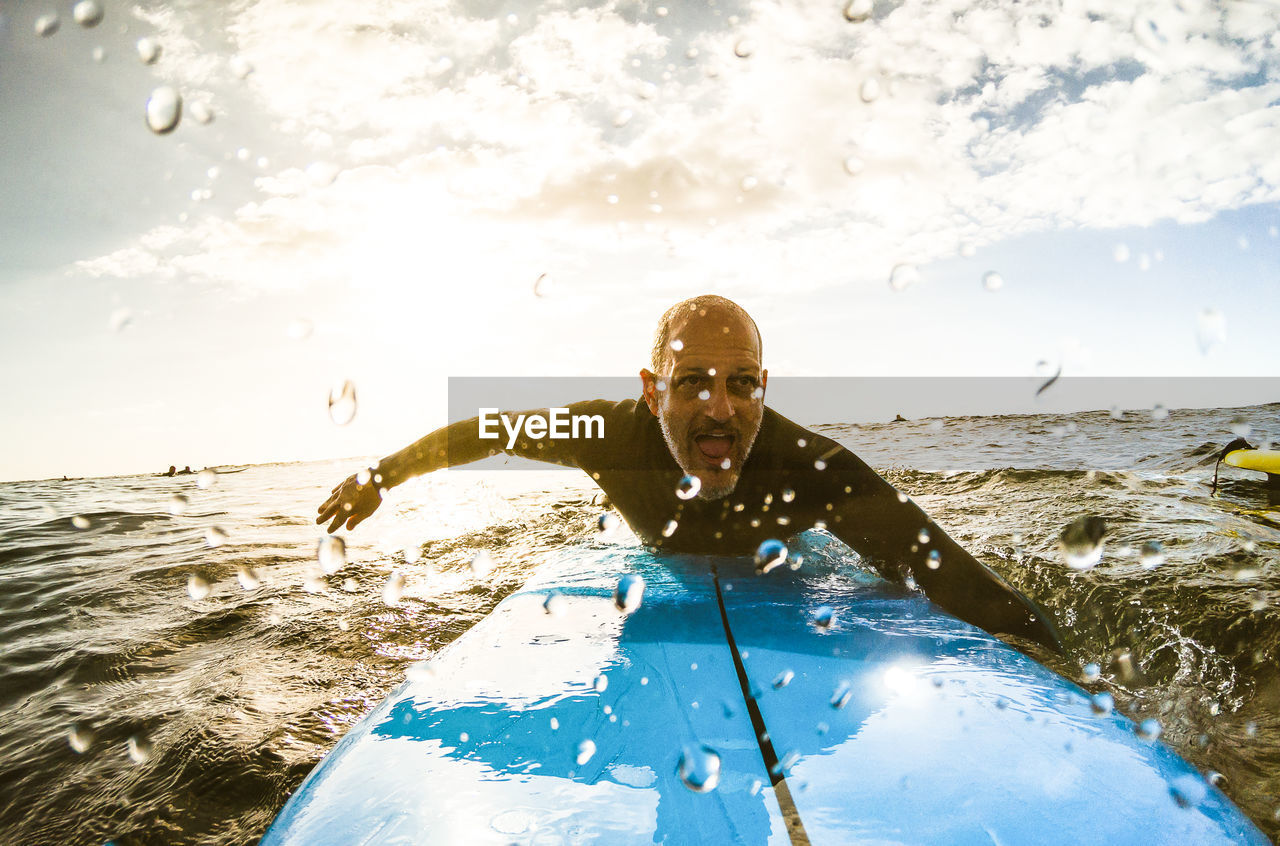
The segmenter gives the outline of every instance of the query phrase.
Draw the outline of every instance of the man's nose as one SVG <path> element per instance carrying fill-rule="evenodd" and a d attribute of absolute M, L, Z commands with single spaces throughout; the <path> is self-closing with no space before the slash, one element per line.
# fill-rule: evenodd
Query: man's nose
<path fill-rule="evenodd" d="M 711 396 L 706 402 L 705 412 L 709 417 L 718 422 L 726 421 L 734 415 L 735 411 L 729 393 L 726 380 L 714 380 L 711 390 Z"/>

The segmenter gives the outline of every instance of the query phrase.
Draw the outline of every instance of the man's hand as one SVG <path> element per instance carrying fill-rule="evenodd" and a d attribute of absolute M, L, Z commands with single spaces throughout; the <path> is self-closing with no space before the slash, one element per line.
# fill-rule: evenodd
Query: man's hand
<path fill-rule="evenodd" d="M 347 530 L 352 529 L 367 518 L 379 507 L 382 497 L 377 485 L 371 480 L 363 484 L 359 482 L 356 475 L 352 475 L 333 488 L 330 496 L 318 509 L 317 525 L 333 520 L 326 530 L 330 533 L 336 531 L 345 521 Z"/>

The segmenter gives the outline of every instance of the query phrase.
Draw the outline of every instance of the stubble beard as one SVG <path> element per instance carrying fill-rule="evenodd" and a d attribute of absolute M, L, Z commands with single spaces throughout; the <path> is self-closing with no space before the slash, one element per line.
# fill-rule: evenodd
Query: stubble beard
<path fill-rule="evenodd" d="M 742 471 L 741 466 L 731 467 L 732 473 L 728 482 L 717 487 L 713 487 L 699 473 L 688 470 L 685 459 L 682 455 L 676 441 L 671 432 L 665 414 L 660 413 L 658 417 L 660 428 L 669 451 L 684 473 L 698 477 L 702 483 L 696 498 L 706 500 L 716 500 L 730 495 L 735 489 Z M 744 463 L 754 445 L 760 427 L 758 424 L 752 432 L 741 434 L 745 447 L 742 451 L 742 462 Z"/>

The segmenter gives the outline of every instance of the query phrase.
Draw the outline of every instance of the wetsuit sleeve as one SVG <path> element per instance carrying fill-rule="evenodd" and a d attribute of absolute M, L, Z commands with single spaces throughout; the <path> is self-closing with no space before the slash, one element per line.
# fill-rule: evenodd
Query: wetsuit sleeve
<path fill-rule="evenodd" d="M 833 496 L 835 519 L 828 521 L 828 529 L 887 577 L 899 579 L 909 574 L 933 602 L 958 617 L 988 631 L 1019 636 L 1062 651 L 1061 637 L 1045 612 L 957 544 L 913 502 L 903 496 L 853 453 L 834 443 L 826 471 L 834 483 L 843 486 L 841 494 Z"/>

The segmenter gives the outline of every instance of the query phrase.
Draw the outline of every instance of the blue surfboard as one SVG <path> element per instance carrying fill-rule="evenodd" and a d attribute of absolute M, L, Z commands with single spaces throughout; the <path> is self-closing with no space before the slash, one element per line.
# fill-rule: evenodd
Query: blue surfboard
<path fill-rule="evenodd" d="M 540 565 L 535 577 L 471 630 L 410 673 L 410 677 L 339 743 L 293 794 L 261 844 L 556 843 L 783 843 L 1038 844 L 1267 843 L 1265 837 L 1217 790 L 1159 740 L 1140 737 L 1127 717 L 1095 710 L 1086 692 L 987 634 L 944 613 L 920 596 L 883 582 L 822 549 L 827 536 L 808 533 L 801 566 L 756 575 L 749 560 L 649 555 L 636 548 L 585 546 L 566 550 Z"/>

